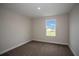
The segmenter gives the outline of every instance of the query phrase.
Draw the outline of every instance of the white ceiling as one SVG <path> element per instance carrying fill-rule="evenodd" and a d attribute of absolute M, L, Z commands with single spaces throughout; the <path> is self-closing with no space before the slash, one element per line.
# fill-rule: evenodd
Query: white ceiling
<path fill-rule="evenodd" d="M 74 4 L 70 3 L 19 3 L 13 4 L 14 3 L 10 4 L 3 4 L 4 7 L 9 9 L 20 13 L 26 16 L 33 17 L 47 16 L 60 15 L 58 14 L 68 13 L 72 8 Z M 37 7 L 40 7 L 40 10 L 37 9 Z"/>

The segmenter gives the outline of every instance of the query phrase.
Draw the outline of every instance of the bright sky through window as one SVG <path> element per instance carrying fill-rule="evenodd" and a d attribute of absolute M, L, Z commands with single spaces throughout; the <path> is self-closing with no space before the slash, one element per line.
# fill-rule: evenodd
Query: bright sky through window
<path fill-rule="evenodd" d="M 56 36 L 56 20 L 54 19 L 49 19 L 51 20 L 46 20 L 46 36 Z"/>

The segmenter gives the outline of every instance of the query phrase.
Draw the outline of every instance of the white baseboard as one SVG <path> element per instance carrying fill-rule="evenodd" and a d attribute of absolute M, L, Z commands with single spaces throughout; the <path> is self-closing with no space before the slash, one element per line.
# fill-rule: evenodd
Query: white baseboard
<path fill-rule="evenodd" d="M 19 44 L 7 49 L 1 52 L 0 51 L 0 55 L 5 53 L 13 49 L 23 45 L 31 41 L 32 40 L 28 40 L 28 41 L 23 42 Z"/>
<path fill-rule="evenodd" d="M 31 39 L 34 41 L 46 42 L 49 43 L 59 44 L 64 45 L 68 45 L 68 43 L 64 43 L 54 42 L 50 42 L 42 40 L 37 39 L 39 40 Z"/>
<path fill-rule="evenodd" d="M 77 56 L 73 48 L 69 46 L 70 49 L 74 55 L 75 56 Z"/>
<path fill-rule="evenodd" d="M 0 51 L 0 55 L 5 53 L 13 49 L 23 45 L 33 40 L 27 40 L 29 41 L 26 41 L 19 44 L 7 49 L 1 52 Z M 69 44 L 59 43 L 55 42 L 55 44 L 58 44 L 67 45 Z M 34 40 L 35 41 L 45 42 L 47 41 L 44 41 L 38 40 Z M 51 42 L 47 42 L 48 43 L 53 43 Z M 72 50 L 70 47 L 69 48 Z"/>

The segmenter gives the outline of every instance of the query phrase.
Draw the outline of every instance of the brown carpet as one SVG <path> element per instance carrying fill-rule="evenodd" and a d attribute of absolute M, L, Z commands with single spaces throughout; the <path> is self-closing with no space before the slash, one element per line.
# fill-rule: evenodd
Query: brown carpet
<path fill-rule="evenodd" d="M 28 43 L 21 46 L 10 51 L 5 53 L 6 54 L 0 55 L 3 56 L 73 56 L 73 55 L 69 48 L 67 47 L 69 46 L 64 45 L 60 45 L 47 43 L 34 41 L 32 41 Z"/>

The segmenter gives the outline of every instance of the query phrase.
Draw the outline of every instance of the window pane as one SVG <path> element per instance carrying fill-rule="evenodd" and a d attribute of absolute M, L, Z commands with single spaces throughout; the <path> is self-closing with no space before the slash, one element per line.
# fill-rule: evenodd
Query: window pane
<path fill-rule="evenodd" d="M 54 19 L 50 19 L 52 20 L 47 20 L 46 23 L 46 36 L 56 36 L 56 20 Z"/>

